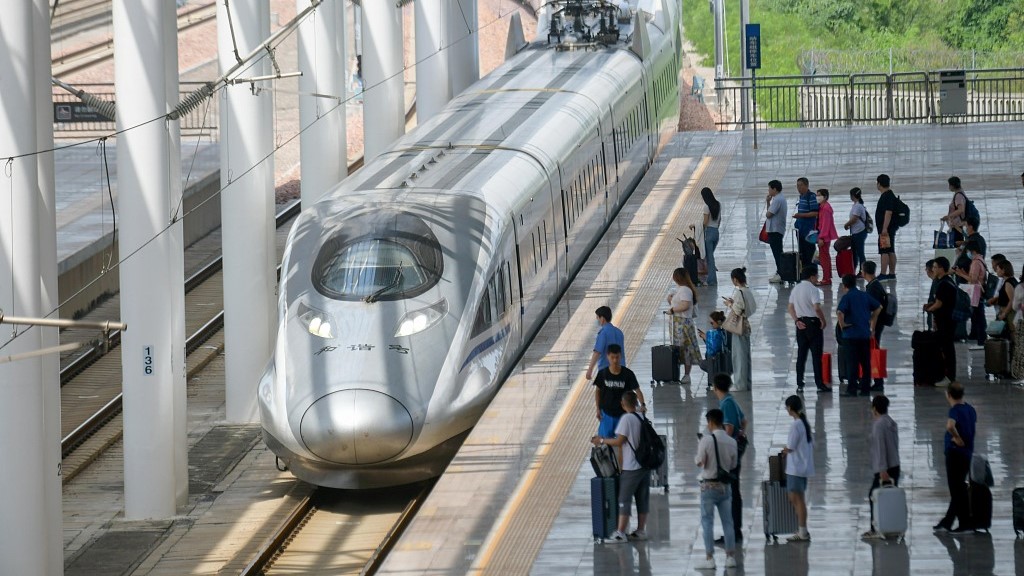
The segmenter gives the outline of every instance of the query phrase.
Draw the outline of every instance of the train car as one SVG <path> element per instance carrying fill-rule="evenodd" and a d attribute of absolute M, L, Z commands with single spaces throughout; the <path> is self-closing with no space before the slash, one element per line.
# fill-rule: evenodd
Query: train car
<path fill-rule="evenodd" d="M 279 327 L 274 354 L 257 390 L 265 442 L 296 477 L 317 485 L 342 488 L 366 488 L 406 484 L 441 474 L 679 121 L 680 5 L 669 0 L 631 1 L 560 0 L 548 3 L 540 15 L 538 38 L 515 51 L 504 64 L 451 101 L 440 114 L 415 129 L 301 213 L 291 231 L 283 259 L 279 301 Z"/>

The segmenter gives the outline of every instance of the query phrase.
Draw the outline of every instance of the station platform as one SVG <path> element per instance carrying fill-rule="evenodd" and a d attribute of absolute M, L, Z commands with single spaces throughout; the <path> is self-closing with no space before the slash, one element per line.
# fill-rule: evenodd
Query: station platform
<path fill-rule="evenodd" d="M 1024 157 L 1024 135 L 1015 124 L 957 127 L 914 126 L 770 131 L 760 134 L 760 150 L 752 151 L 750 134 L 702 132 L 676 134 L 599 245 L 512 375 L 383 563 L 377 574 L 696 574 L 691 565 L 703 555 L 694 454 L 705 411 L 716 404 L 698 368 L 692 385 L 649 386 L 650 346 L 662 342 L 662 317 L 671 271 L 681 260 L 678 238 L 701 218 L 700 187 L 711 186 L 723 203 L 722 239 L 717 252 L 720 287 L 699 289 L 701 320 L 721 295 L 730 295 L 726 274 L 733 267 L 746 265 L 759 310 L 753 319 L 754 390 L 735 393 L 749 419 L 752 443 L 743 463 L 743 544 L 738 574 L 1024 574 L 1024 540 L 1015 542 L 1010 519 L 1010 491 L 1024 482 L 1024 436 L 1018 415 L 1024 407 L 1024 390 L 1019 383 L 984 379 L 982 353 L 958 343 L 960 375 L 979 414 L 978 450 L 988 455 L 995 477 L 995 515 L 990 536 L 935 537 L 930 530 L 947 506 L 942 447 L 946 408 L 943 390 L 910 385 L 910 336 L 923 322 L 917 311 L 928 290 L 921 264 L 931 255 L 931 231 L 947 206 L 946 177 L 957 173 L 985 219 L 982 230 L 991 246 L 1017 264 L 1024 262 L 1019 175 Z M 904 543 L 863 543 L 857 536 L 867 529 L 867 442 L 870 417 L 866 399 L 807 394 L 808 416 L 814 427 L 817 473 L 808 490 L 811 544 L 765 544 L 761 532 L 760 480 L 767 477 L 766 456 L 784 442 L 789 422 L 781 401 L 795 390 L 793 328 L 785 313 L 789 289 L 766 282 L 773 269 L 769 248 L 756 240 L 768 180 L 781 179 L 792 207 L 796 177 L 807 176 L 812 186 L 832 189 L 837 222 L 850 207 L 843 190 L 859 185 L 872 205 L 874 177 L 883 171 L 893 176 L 893 187 L 912 208 L 912 223 L 898 235 L 898 280 L 888 285 L 900 295 L 900 316 L 881 342 L 889 351 L 891 413 L 901 428 L 902 485 L 909 490 L 911 528 Z M 276 469 L 273 454 L 260 443 L 258 427 L 225 425 L 223 355 L 215 351 L 207 369 L 189 381 L 190 500 L 173 520 L 139 522 L 123 520 L 123 459 L 119 440 L 63 488 L 65 574 L 238 574 L 311 487 Z M 656 427 L 669 437 L 670 492 L 653 492 L 647 543 L 595 544 L 590 533 L 588 439 L 596 430 L 590 385 L 582 379 L 595 333 L 594 308 L 609 304 L 626 336 L 628 364 L 638 373 Z M 826 306 L 836 306 L 838 287 L 825 291 Z M 337 529 L 353 536 L 352 544 L 361 527 L 348 524 Z M 204 346 L 216 350 L 223 345 L 220 333 Z M 834 339 L 826 333 L 826 348 L 835 351 Z"/>
<path fill-rule="evenodd" d="M 1020 173 L 1024 168 L 1024 133 L 1015 124 L 959 126 L 908 126 L 770 130 L 759 133 L 759 150 L 752 150 L 751 133 L 677 133 L 612 227 L 381 567 L 378 574 L 709 574 L 692 568 L 704 553 L 700 527 L 698 469 L 692 462 L 706 411 L 718 404 L 697 367 L 691 385 L 650 386 L 650 347 L 663 342 L 663 314 L 673 271 L 683 256 L 676 240 L 701 221 L 700 188 L 710 186 L 724 205 L 717 259 L 719 286 L 699 288 L 698 325 L 706 327 L 707 315 L 733 290 L 728 277 L 731 268 L 745 266 L 759 309 L 752 319 L 753 390 L 734 394 L 748 417 L 751 446 L 742 464 L 743 534 L 737 574 L 1024 574 L 1024 541 L 1015 539 L 1011 520 L 1010 491 L 1024 484 L 1024 441 L 1019 415 L 1024 407 L 1024 389 L 1019 382 L 985 379 L 983 351 L 957 343 L 959 377 L 979 415 L 976 451 L 988 456 L 995 478 L 992 532 L 955 537 L 931 533 L 948 505 L 942 442 L 947 410 L 944 389 L 912 386 L 910 338 L 924 321 L 920 310 L 930 287 L 922 266 L 932 255 L 932 233 L 950 200 L 945 179 L 957 174 L 980 211 L 990 254 L 1001 252 L 1020 269 L 1024 259 Z M 881 340 L 889 355 L 885 392 L 892 402 L 890 414 L 899 425 L 903 488 L 907 488 L 910 528 L 903 542 L 859 540 L 868 527 L 870 405 L 867 398 L 840 397 L 838 385 L 831 395 L 806 392 L 807 415 L 814 429 L 816 472 L 808 489 L 810 544 L 767 543 L 763 536 L 760 482 L 768 477 L 767 456 L 783 446 L 791 422 L 782 401 L 795 391 L 795 330 L 786 313 L 790 288 L 767 282 L 775 271 L 769 248 L 758 240 L 768 180 L 781 179 L 791 215 L 796 203 L 795 180 L 807 176 L 812 189 L 829 188 L 839 229 L 850 211 L 849 188 L 859 186 L 871 212 L 878 198 L 874 177 L 889 173 L 893 189 L 911 207 L 911 223 L 897 234 L 897 279 L 886 283 L 899 297 L 899 317 Z M 594 309 L 608 304 L 625 335 L 627 364 L 638 374 L 655 426 L 668 437 L 670 492 L 653 491 L 647 542 L 598 544 L 591 537 L 589 439 L 596 431 L 591 386 L 583 377 L 596 331 Z M 840 283 L 822 289 L 829 322 L 824 349 L 836 353 L 833 327 Z M 878 261 L 874 237 L 868 243 L 868 259 Z"/>

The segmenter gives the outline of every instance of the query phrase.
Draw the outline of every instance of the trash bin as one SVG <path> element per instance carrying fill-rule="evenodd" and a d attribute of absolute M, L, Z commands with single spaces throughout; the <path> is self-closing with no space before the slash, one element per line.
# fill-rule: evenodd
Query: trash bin
<path fill-rule="evenodd" d="M 939 97 L 940 112 L 941 116 L 967 115 L 967 102 L 966 73 L 962 70 L 939 71 L 940 88 Z"/>

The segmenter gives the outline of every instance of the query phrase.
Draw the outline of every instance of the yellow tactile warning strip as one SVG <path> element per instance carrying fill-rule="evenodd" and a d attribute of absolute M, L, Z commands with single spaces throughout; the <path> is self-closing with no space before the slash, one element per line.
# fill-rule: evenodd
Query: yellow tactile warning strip
<path fill-rule="evenodd" d="M 589 384 L 581 374 L 573 385 L 569 396 L 544 437 L 530 467 L 484 543 L 473 567 L 472 573 L 493 575 L 527 574 L 542 546 L 578 472 L 581 459 L 585 457 L 587 442 L 594 429 Z M 634 357 L 641 352 L 640 345 L 653 316 L 665 296 L 666 266 L 652 263 L 679 262 L 679 251 L 674 238 L 689 234 L 688 223 L 696 222 L 702 208 L 698 191 L 705 186 L 715 188 L 722 179 L 736 149 L 734 139 L 722 139 L 700 163 L 686 187 L 665 219 L 660 232 L 639 266 L 622 300 L 614 307 L 616 323 L 627 336 L 626 357 Z M 672 160 L 654 189 L 675 186 L 672 177 L 681 175 L 674 168 Z"/>

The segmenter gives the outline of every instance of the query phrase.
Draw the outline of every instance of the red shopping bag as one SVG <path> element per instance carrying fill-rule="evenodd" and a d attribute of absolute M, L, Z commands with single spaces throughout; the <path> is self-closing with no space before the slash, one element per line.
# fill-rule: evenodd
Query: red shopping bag
<path fill-rule="evenodd" d="M 831 361 L 832 353 L 823 353 L 821 358 L 822 374 L 822 383 L 827 386 L 831 386 L 832 382 Z"/>
<path fill-rule="evenodd" d="M 768 243 L 769 241 L 768 233 L 766 228 L 767 222 L 765 221 L 760 232 L 758 237 L 759 241 L 764 243 Z"/>
<path fill-rule="evenodd" d="M 879 348 L 875 339 L 871 338 L 870 342 L 871 366 L 872 378 L 879 379 L 887 377 L 887 350 Z"/>

